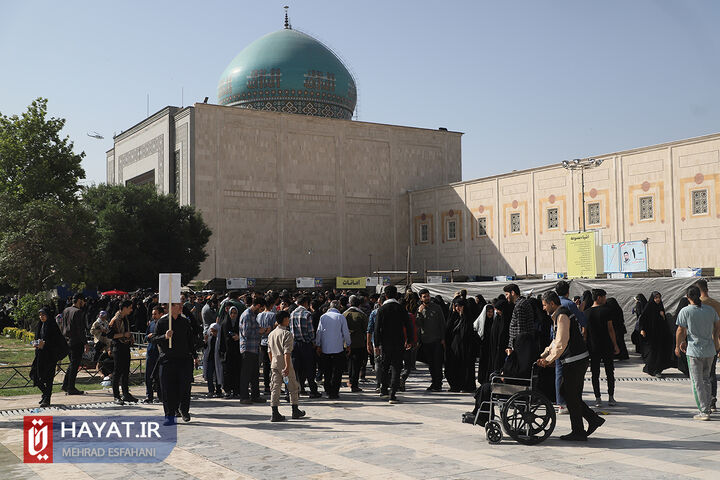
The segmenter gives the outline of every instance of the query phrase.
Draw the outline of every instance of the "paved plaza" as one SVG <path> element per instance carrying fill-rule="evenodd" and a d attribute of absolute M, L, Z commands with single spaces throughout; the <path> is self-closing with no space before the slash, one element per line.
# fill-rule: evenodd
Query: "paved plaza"
<path fill-rule="evenodd" d="M 461 414 L 473 407 L 470 394 L 425 393 L 430 378 L 424 364 L 418 364 L 420 370 L 410 378 L 401 403 L 392 406 L 372 392 L 371 384 L 364 384 L 365 393 L 351 394 L 341 390 L 341 400 L 300 400 L 309 417 L 278 424 L 269 423 L 269 405 L 240 406 L 237 400 L 202 399 L 204 384 L 195 384 L 191 423 L 178 425 L 178 445 L 163 464 L 74 464 L 31 465 L 22 463 L 22 408 L 34 408 L 40 396 L 0 397 L 0 478 L 5 480 L 30 478 L 127 480 L 140 479 L 269 479 L 292 478 L 322 479 L 495 478 L 569 479 L 574 478 L 601 479 L 720 478 L 720 413 L 709 422 L 692 421 L 693 403 L 690 382 L 673 369 L 667 379 L 657 380 L 641 373 L 641 365 L 636 358 L 617 364 L 617 407 L 601 407 L 607 421 L 586 443 L 568 444 L 559 440 L 559 435 L 569 432 L 569 416 L 561 415 L 552 438 L 537 446 L 523 446 L 506 437 L 500 445 L 488 445 L 483 428 L 461 423 Z M 80 398 L 57 395 L 52 399 L 59 404 L 71 400 L 88 405 L 83 407 L 49 409 L 41 413 L 51 415 L 162 415 L 161 405 L 117 407 L 108 403 L 113 398 L 107 390 Z M 592 400 L 589 378 L 585 385 L 586 401 Z M 133 387 L 136 396 L 145 389 Z M 289 405 L 280 409 L 289 416 Z"/>

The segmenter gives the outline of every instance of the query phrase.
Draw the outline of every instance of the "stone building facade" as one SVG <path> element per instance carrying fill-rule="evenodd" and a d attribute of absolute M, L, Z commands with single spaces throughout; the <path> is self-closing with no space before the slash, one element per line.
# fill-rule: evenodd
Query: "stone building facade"
<path fill-rule="evenodd" d="M 460 268 L 463 273 L 487 276 L 560 272 L 566 271 L 564 232 L 579 231 L 582 227 L 582 206 L 580 174 L 556 165 L 543 167 L 414 191 L 409 194 L 412 226 L 413 268 L 444 269 Z M 720 236 L 720 133 L 647 147 L 595 156 L 604 162 L 598 167 L 585 171 L 585 212 L 587 229 L 599 231 L 604 244 L 647 239 L 649 269 L 672 269 L 678 267 L 720 267 L 720 254 L 717 247 Z"/>
<path fill-rule="evenodd" d="M 366 276 L 371 269 L 404 270 L 410 235 L 408 192 L 461 180 L 461 134 L 444 130 L 432 130 L 204 104 L 184 108 L 167 107 L 114 138 L 114 147 L 107 152 L 107 183 L 154 183 L 160 192 L 176 194 L 181 204 L 196 205 L 213 232 L 199 278 L 227 277 Z"/>

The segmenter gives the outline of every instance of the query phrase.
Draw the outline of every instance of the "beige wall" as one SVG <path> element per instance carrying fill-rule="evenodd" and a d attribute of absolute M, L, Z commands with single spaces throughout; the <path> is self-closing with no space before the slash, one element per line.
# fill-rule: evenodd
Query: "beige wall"
<path fill-rule="evenodd" d="M 174 151 L 175 123 L 173 116 L 179 110 L 175 107 L 167 107 L 118 135 L 114 139 L 113 149 L 108 152 L 108 171 L 107 178 L 109 183 L 120 183 L 125 184 L 128 180 L 155 169 L 155 182 L 160 192 L 168 192 L 170 183 L 170 163 L 171 155 Z"/>
<path fill-rule="evenodd" d="M 413 267 L 419 269 L 461 269 L 462 273 L 478 275 L 537 274 L 553 272 L 553 244 L 557 247 L 554 253 L 555 271 L 565 271 L 564 232 L 580 230 L 582 223 L 581 181 L 579 172 L 570 172 L 559 166 L 550 166 L 412 192 L 410 196 L 413 231 Z M 585 172 L 586 226 L 600 232 L 603 243 L 648 239 L 649 265 L 653 269 L 670 269 L 678 267 L 720 267 L 720 255 L 717 250 L 717 241 L 720 237 L 720 134 L 597 156 L 604 160 L 601 166 Z M 692 215 L 692 190 L 708 189 L 708 214 Z M 644 197 L 653 197 L 653 217 L 648 219 L 640 219 L 640 199 Z M 453 217 L 462 225 L 462 231 L 455 240 L 448 239 L 447 224 Z M 593 203 L 599 204 L 600 223 L 591 223 L 588 212 Z M 548 210 L 557 208 L 558 224 L 556 228 L 548 228 Z M 520 232 L 511 233 L 510 214 L 520 214 Z M 478 236 L 478 221 L 481 217 L 487 222 L 487 235 Z M 422 224 L 426 224 L 432 232 L 426 243 L 420 239 Z"/>
<path fill-rule="evenodd" d="M 404 269 L 410 228 L 407 191 L 457 181 L 461 178 L 460 133 L 265 112 L 196 103 L 194 109 L 194 140 L 193 144 L 194 202 L 214 232 L 207 249 L 209 257 L 202 267 L 200 278 L 223 277 L 273 277 L 363 275 L 369 274 L 371 253 L 373 269 Z"/>

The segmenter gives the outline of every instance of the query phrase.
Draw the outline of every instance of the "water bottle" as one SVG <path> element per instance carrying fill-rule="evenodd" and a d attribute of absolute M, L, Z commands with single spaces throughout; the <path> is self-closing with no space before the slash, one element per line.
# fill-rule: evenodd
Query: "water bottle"
<path fill-rule="evenodd" d="M 287 387 L 289 380 L 288 376 L 283 376 L 283 381 Z"/>

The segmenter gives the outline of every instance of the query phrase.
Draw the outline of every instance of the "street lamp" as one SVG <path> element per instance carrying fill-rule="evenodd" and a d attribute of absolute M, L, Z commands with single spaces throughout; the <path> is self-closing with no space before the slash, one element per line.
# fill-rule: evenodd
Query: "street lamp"
<path fill-rule="evenodd" d="M 566 160 L 561 162 L 562 167 L 568 170 L 574 171 L 575 170 L 580 170 L 581 174 L 581 186 L 582 194 L 581 192 L 582 210 L 582 231 L 585 232 L 586 228 L 585 199 L 584 170 L 594 168 L 599 166 L 603 163 L 602 159 L 587 158 L 583 159 L 577 159 L 577 158 L 570 161 Z"/>

